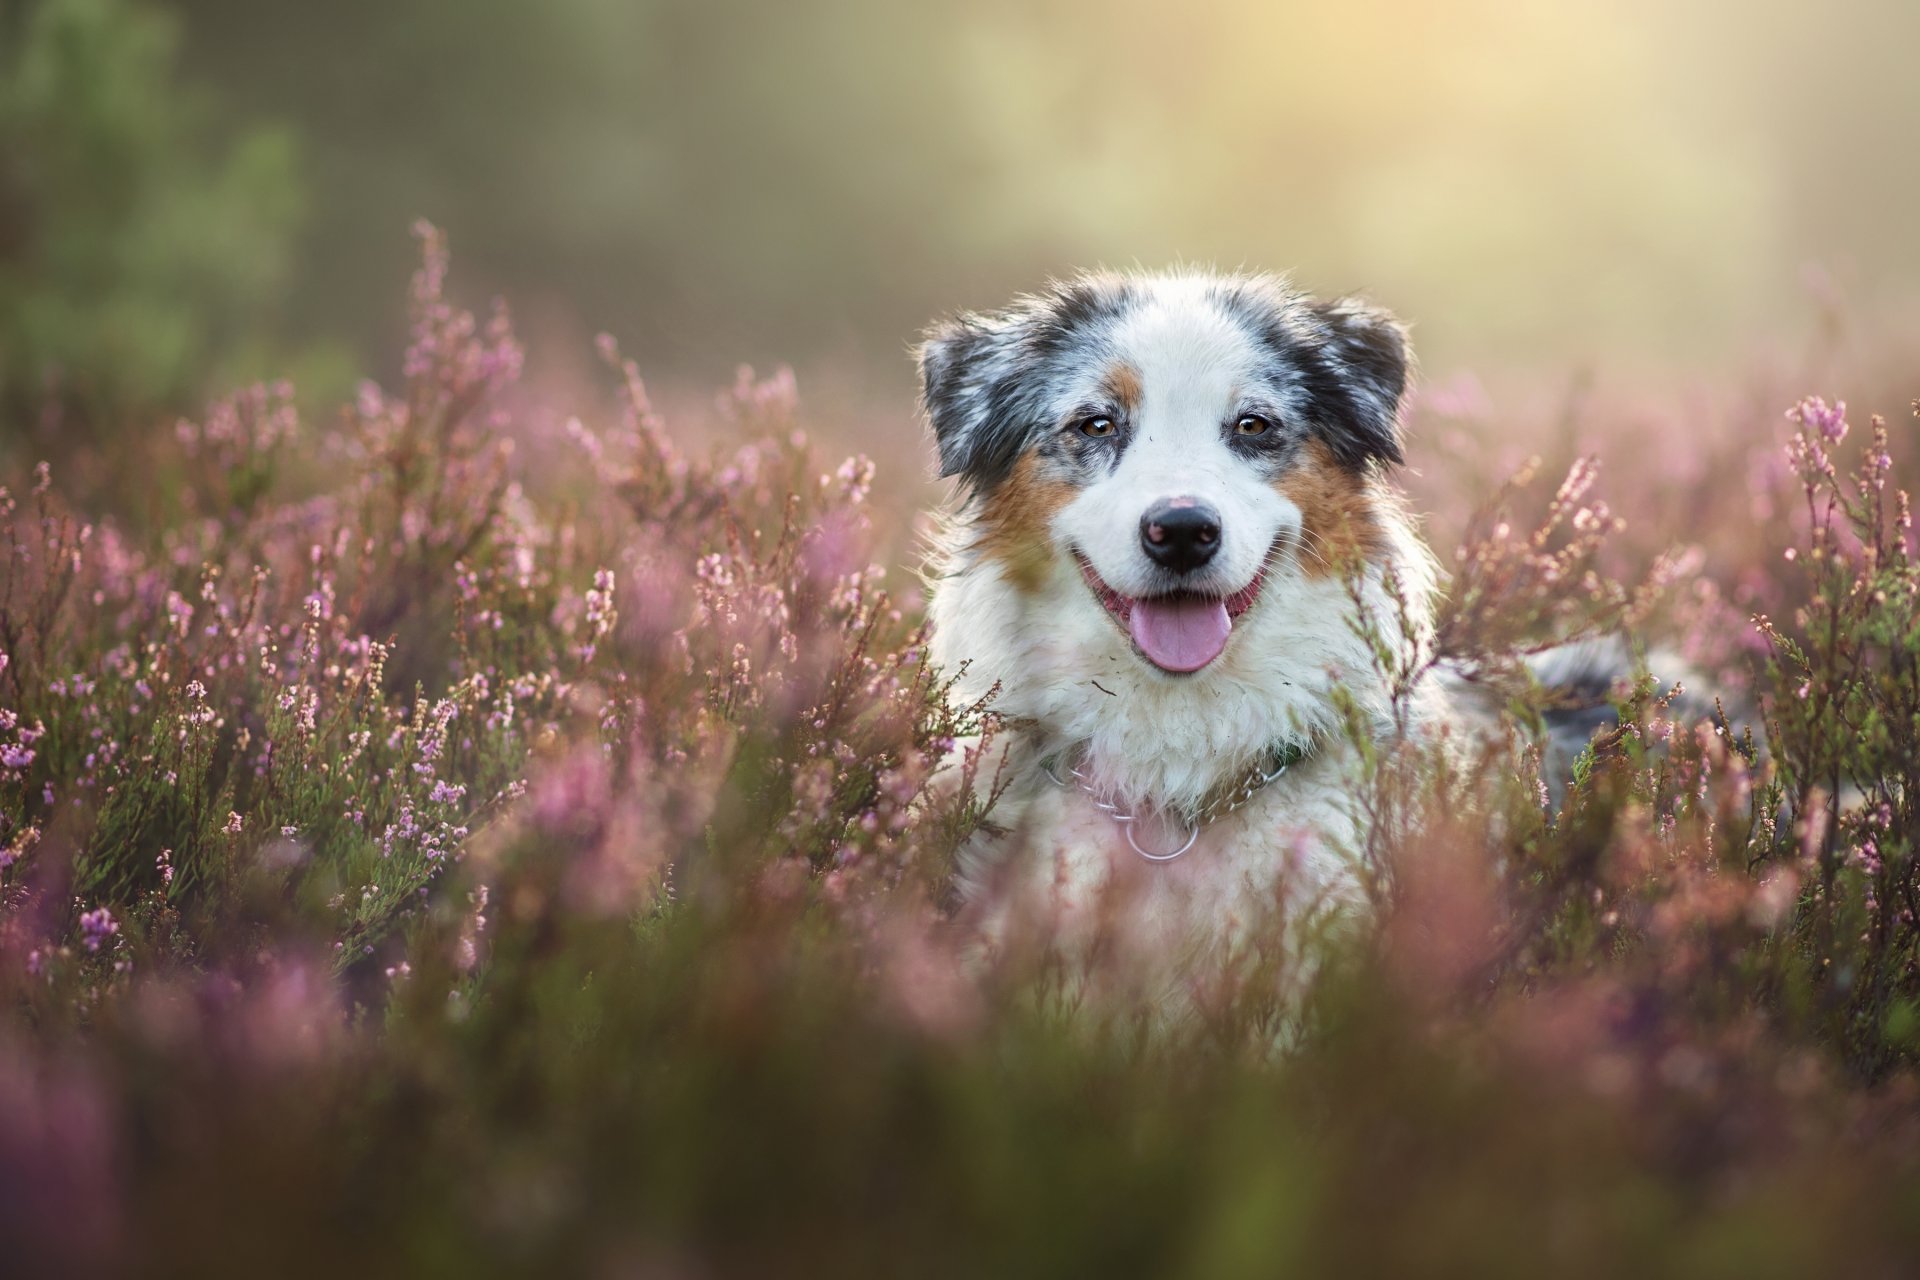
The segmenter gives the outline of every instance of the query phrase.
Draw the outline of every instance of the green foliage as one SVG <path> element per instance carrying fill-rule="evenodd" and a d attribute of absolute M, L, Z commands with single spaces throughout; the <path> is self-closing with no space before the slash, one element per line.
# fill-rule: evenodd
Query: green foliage
<path fill-rule="evenodd" d="M 28 0 L 0 8 L 0 428 L 14 441 L 50 422 L 91 434 L 110 432 L 155 410 L 181 410 L 204 389 L 209 373 L 265 355 L 258 328 L 264 305 L 284 285 L 303 204 L 291 134 L 268 126 L 219 129 L 213 104 L 180 85 L 174 76 L 175 23 L 139 0 Z"/>

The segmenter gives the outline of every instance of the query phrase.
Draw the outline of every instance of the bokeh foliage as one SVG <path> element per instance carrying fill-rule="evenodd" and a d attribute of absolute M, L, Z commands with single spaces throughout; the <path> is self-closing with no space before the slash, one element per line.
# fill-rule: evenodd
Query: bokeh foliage
<path fill-rule="evenodd" d="M 257 367 L 273 353 L 263 328 L 290 281 L 295 233 L 305 204 L 291 132 L 258 124 L 218 129 L 213 103 L 182 86 L 175 73 L 179 25 L 159 9 L 125 0 L 11 0 L 0 8 L 0 436 L 6 439 L 113 433 L 156 410 L 192 408 L 217 376 Z"/>
<path fill-rule="evenodd" d="M 1805 269 L 1858 306 L 1905 302 L 1920 282 L 1910 231 L 1920 171 L 1908 134 L 1920 104 L 1908 52 L 1920 43 L 1920 12 L 1902 0 L 1848 0 L 1816 8 L 1785 0 L 1583 0 L 1551 6 L 1472 0 L 1436 8 L 1395 0 L 1342 3 L 950 0 L 905 6 L 877 0 L 574 0 L 536 7 L 505 0 L 349 1 L 321 6 L 248 0 L 180 0 L 188 66 L 245 115 L 290 121 L 307 145 L 316 206 L 293 306 L 311 332 L 351 334 L 370 359 L 394 349 L 383 301 L 406 260 L 396 229 L 423 215 L 456 232 L 477 281 L 517 299 L 527 322 L 617 332 L 649 368 L 701 388 L 726 378 L 734 361 L 844 364 L 891 400 L 911 389 L 901 345 L 937 312 L 998 302 L 1055 271 L 1189 259 L 1297 271 L 1315 291 L 1367 290 L 1413 319 L 1429 363 L 1539 357 L 1670 362 L 1723 356 L 1807 326 Z"/>
<path fill-rule="evenodd" d="M 0 30 L 7 134 L 0 206 L 10 388 L 44 388 L 50 375 L 81 399 L 189 405 L 225 381 L 294 372 L 318 402 L 340 391 L 346 363 L 387 376 L 401 336 L 385 298 L 407 265 L 403 229 L 421 215 L 457 231 L 476 281 L 519 300 L 525 329 L 571 351 L 586 332 L 617 332 L 667 390 L 703 394 L 739 361 L 832 371 L 835 402 L 900 409 L 912 391 L 903 345 L 933 314 L 993 303 L 1049 274 L 1087 266 L 1196 260 L 1293 270 L 1320 292 L 1365 288 L 1413 320 L 1429 370 L 1533 358 L 1686 368 L 1824 324 L 1806 294 L 1864 317 L 1908 302 L 1920 284 L 1909 228 L 1920 172 L 1906 133 L 1920 100 L 1902 53 L 1920 40 L 1920 12 L 1898 0 L 1851 0 L 1816 12 L 1785 0 L 1523 6 L 1475 0 L 1430 13 L 1394 0 L 1350 4 L 938 3 L 626 0 L 255 3 L 232 0 L 6 0 Z"/>

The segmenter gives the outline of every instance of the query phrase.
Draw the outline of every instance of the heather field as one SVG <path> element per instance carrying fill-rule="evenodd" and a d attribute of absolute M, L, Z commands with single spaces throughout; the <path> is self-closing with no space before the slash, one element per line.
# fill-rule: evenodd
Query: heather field
<path fill-rule="evenodd" d="M 1619 1275 L 1907 1275 L 1920 1251 L 1920 585 L 1907 492 L 1918 475 L 1913 373 L 1892 333 L 1763 364 L 1776 373 L 1687 390 L 1492 392 L 1458 377 L 1424 386 L 1412 408 L 1410 490 L 1448 570 L 1439 647 L 1496 682 L 1521 650 L 1617 626 L 1684 654 L 1724 700 L 1735 732 L 1679 726 L 1646 687 L 1616 691 L 1625 726 L 1594 744 L 1558 807 L 1533 768 L 1453 771 L 1384 751 L 1371 774 L 1377 928 L 1325 944 L 1303 997 L 1279 961 L 1194 978 L 1195 1017 L 1168 1027 L 1113 973 L 1036 949 L 973 963 L 947 878 L 955 843 L 990 816 L 931 777 L 955 737 L 996 730 L 992 705 L 950 711 L 923 656 L 915 560 L 927 457 L 904 404 L 881 464 L 819 444 L 859 434 L 807 416 L 791 377 L 744 374 L 706 410 L 666 422 L 613 342 L 571 400 L 520 384 L 523 351 L 503 310 L 464 311 L 438 234 L 425 228 L 401 375 L 322 412 L 275 383 L 240 390 L 187 422 L 5 475 L 0 510 L 0 1237 L 8 1275 Z M 1515 687 L 1516 724 L 1539 710 Z"/>

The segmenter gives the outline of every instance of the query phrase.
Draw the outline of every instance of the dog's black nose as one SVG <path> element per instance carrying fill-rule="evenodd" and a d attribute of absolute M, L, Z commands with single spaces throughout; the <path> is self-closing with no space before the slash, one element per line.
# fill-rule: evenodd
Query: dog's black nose
<path fill-rule="evenodd" d="M 1140 527 L 1141 542 L 1146 554 L 1157 563 L 1177 573 L 1189 573 L 1205 565 L 1215 554 L 1220 544 L 1221 532 L 1219 517 L 1214 509 L 1191 497 L 1178 497 L 1156 503 L 1142 516 Z"/>

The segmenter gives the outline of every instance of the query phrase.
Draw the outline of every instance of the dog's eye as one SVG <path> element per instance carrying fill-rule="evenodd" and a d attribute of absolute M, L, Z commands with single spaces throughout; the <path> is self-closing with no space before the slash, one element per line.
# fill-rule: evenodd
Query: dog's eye
<path fill-rule="evenodd" d="M 1248 414 L 1239 418 L 1235 425 L 1236 434 L 1243 437 L 1252 437 L 1259 436 L 1267 432 L 1271 425 L 1267 419 L 1258 415 Z"/>
<path fill-rule="evenodd" d="M 1101 438 L 1108 437 L 1114 434 L 1116 428 L 1112 419 L 1105 416 L 1096 416 L 1080 421 L 1079 429 L 1083 435 L 1095 438 Z"/>

